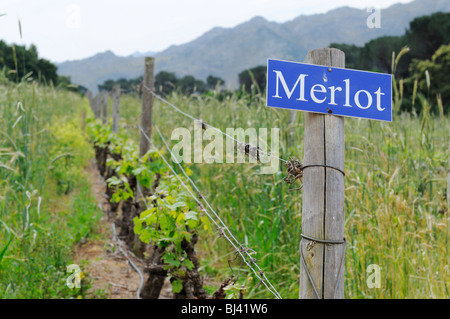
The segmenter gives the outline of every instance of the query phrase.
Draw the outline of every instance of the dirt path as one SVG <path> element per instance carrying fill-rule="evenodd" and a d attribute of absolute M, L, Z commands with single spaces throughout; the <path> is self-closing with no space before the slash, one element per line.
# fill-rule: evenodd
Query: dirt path
<path fill-rule="evenodd" d="M 98 172 L 93 159 L 88 169 L 88 173 L 91 178 L 92 192 L 97 202 L 104 212 L 103 218 L 99 221 L 99 237 L 104 239 L 91 240 L 79 246 L 76 253 L 75 262 L 81 265 L 82 270 L 91 283 L 91 292 L 102 290 L 101 295 L 91 293 L 89 297 L 97 298 L 120 299 L 136 299 L 138 290 L 140 283 L 140 277 L 127 261 L 127 260 L 118 248 L 119 244 L 114 235 L 112 227 L 114 219 L 112 216 L 108 216 L 109 206 L 108 202 L 105 196 L 106 185 L 103 179 Z M 136 258 L 129 252 L 127 253 L 134 263 L 141 271 L 146 282 L 148 276 L 144 272 L 144 263 L 140 260 Z M 170 283 L 166 282 L 161 293 L 160 299 L 166 299 L 171 298 L 171 288 Z M 123 244 L 121 248 L 125 248 Z"/>

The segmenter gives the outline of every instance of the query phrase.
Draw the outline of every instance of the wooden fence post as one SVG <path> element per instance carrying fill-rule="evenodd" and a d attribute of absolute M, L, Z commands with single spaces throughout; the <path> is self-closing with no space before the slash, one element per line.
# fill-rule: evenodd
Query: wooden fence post
<path fill-rule="evenodd" d="M 93 95 L 91 91 L 89 90 L 88 90 L 85 95 L 86 98 L 88 99 L 90 107 L 91 107 L 92 111 L 94 111 L 93 106 Z"/>
<path fill-rule="evenodd" d="M 345 244 L 328 244 L 308 239 L 304 236 L 320 240 L 342 241 L 344 237 L 344 224 L 345 220 L 344 205 L 344 117 L 306 112 L 305 117 L 304 146 L 304 153 L 303 166 L 313 165 L 304 169 L 303 174 L 302 239 L 300 243 L 302 258 L 300 268 L 300 299 L 317 298 L 317 294 L 321 299 L 344 298 L 344 284 Z M 345 68 L 345 53 L 337 49 L 324 48 L 308 51 L 306 63 Z M 329 68 L 330 75 L 333 70 Z"/>
<path fill-rule="evenodd" d="M 94 95 L 93 102 L 93 109 L 94 115 L 96 119 L 99 117 L 98 112 L 99 97 L 98 93 L 95 97 Z"/>
<path fill-rule="evenodd" d="M 154 57 L 145 57 L 145 66 L 143 79 L 142 96 L 142 105 L 141 126 L 142 130 L 146 133 L 141 132 L 140 137 L 140 157 L 144 156 L 150 148 L 150 144 L 145 135 L 151 139 L 152 123 L 153 96 L 149 90 L 153 90 L 154 86 Z"/>
<path fill-rule="evenodd" d="M 106 91 L 102 91 L 100 99 L 101 99 L 101 109 L 102 119 L 102 123 L 104 126 L 107 122 L 107 115 L 108 99 L 108 95 Z"/>
<path fill-rule="evenodd" d="M 450 209 L 450 154 L 448 159 L 447 176 L 447 207 L 449 211 Z M 449 130 L 449 152 L 450 150 L 450 128 Z"/>
<path fill-rule="evenodd" d="M 94 117 L 96 117 L 96 96 L 92 95 L 90 102 L 91 101 L 90 105 L 91 105 L 92 112 L 93 110 Z"/>
<path fill-rule="evenodd" d="M 112 130 L 113 133 L 118 133 L 119 124 L 120 112 L 120 94 L 121 96 L 120 89 L 120 85 L 115 85 L 113 88 L 112 94 L 113 102 L 113 108 L 112 113 L 113 117 Z"/>
<path fill-rule="evenodd" d="M 142 131 L 140 133 L 140 157 L 143 157 L 147 153 L 150 148 L 150 142 L 147 140 L 151 138 L 152 124 L 152 111 L 154 98 L 150 91 L 154 89 L 154 58 L 150 57 L 145 57 L 145 66 L 142 87 L 142 102 L 141 127 Z M 133 250 L 138 257 L 142 257 L 145 248 L 144 244 L 137 235 L 134 239 Z M 138 192 L 138 197 L 142 196 L 143 201 L 148 194 L 149 190 L 141 187 L 137 181 L 136 185 Z M 144 205 L 137 200 L 137 214 L 138 214 L 145 209 Z"/>
<path fill-rule="evenodd" d="M 94 111 L 95 116 L 97 119 L 101 117 L 101 94 L 99 93 L 95 96 L 94 100 L 95 112 Z"/>

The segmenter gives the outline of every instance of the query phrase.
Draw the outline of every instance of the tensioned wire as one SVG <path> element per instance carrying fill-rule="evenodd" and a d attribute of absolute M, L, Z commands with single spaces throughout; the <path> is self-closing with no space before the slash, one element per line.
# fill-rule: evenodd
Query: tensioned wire
<path fill-rule="evenodd" d="M 247 265 L 253 271 L 255 275 L 277 299 L 282 299 L 281 295 L 276 290 L 267 278 L 263 271 L 255 261 L 257 260 L 253 258 L 248 251 L 255 251 L 248 248 L 241 244 L 234 236 L 206 199 L 202 195 L 201 197 L 205 202 L 208 207 L 219 220 L 223 227 L 220 227 L 217 223 L 205 209 L 201 203 L 194 194 L 190 191 L 171 166 L 157 149 L 156 147 L 149 138 L 140 125 L 137 126 L 141 131 L 146 139 L 151 143 L 166 164 L 201 207 L 206 214 L 214 223 L 218 229 L 225 229 L 236 243 L 234 243 L 225 233 L 221 232 L 221 236 L 225 237 L 239 254 Z M 189 118 L 195 121 L 199 121 L 205 125 L 215 130 L 240 144 L 245 144 L 219 129 L 200 120 L 184 112 L 174 105 L 153 92 L 148 87 L 143 86 L 148 90 L 156 97 L 173 108 L 180 113 Z M 190 182 L 198 193 L 202 194 L 198 188 L 179 163 L 177 163 L 185 176 Z M 158 127 L 153 123 L 159 134 L 162 140 L 171 154 L 172 158 L 174 156 L 164 137 L 162 135 Z M 250 259 L 250 263 L 256 267 L 260 275 L 265 279 L 260 278 L 254 268 L 253 268 L 242 254 L 243 251 Z M 258 148 L 258 152 L 278 159 L 286 163 L 287 161 L 263 151 Z M 137 188 L 138 187 L 137 191 L 142 198 L 143 195 L 138 182 Z M 144 203 L 147 209 L 149 208 L 144 198 Z M 141 114 L 134 120 L 138 120 L 143 115 Z M 268 283 L 270 287 L 267 286 L 266 282 Z M 241 248 L 236 248 L 236 245 Z"/>
<path fill-rule="evenodd" d="M 193 181 L 188 175 L 185 171 L 181 164 L 175 161 L 185 176 L 189 181 L 195 189 L 201 196 L 200 196 L 222 225 L 224 229 L 228 232 L 233 239 L 238 245 L 240 248 L 244 246 L 237 240 L 229 229 L 223 221 L 214 210 Z M 154 122 L 153 125 L 156 129 L 163 142 L 173 158 L 175 157 L 167 142 L 160 131 L 157 125 Z M 275 288 L 271 284 L 270 282 L 257 264 L 253 262 L 253 263 L 264 278 L 268 283 L 272 289 L 276 292 Z M 252 259 L 251 255 L 249 254 L 247 249 L 244 249 L 245 252 L 250 259 Z M 277 293 L 280 298 L 282 297 Z"/>
<path fill-rule="evenodd" d="M 140 295 L 142 288 L 144 284 L 144 278 L 142 273 L 139 268 L 134 263 L 128 255 L 126 251 L 121 247 L 121 241 L 118 237 L 116 232 L 115 223 L 112 223 L 112 227 L 115 240 L 118 242 L 118 247 L 119 249 L 125 257 L 130 264 L 135 270 L 138 274 L 140 278 L 140 284 L 136 294 L 137 299 L 141 299 Z"/>
<path fill-rule="evenodd" d="M 256 271 L 249 263 L 243 255 L 242 251 L 246 252 L 249 257 L 248 249 L 242 249 L 237 248 L 235 243 L 224 233 L 221 234 L 229 241 L 236 251 L 241 256 L 243 260 L 249 268 L 253 271 L 255 275 L 265 286 L 277 299 L 282 299 L 278 292 L 273 287 L 257 264 L 255 263 L 253 258 L 251 258 L 252 264 L 256 266 L 262 275 L 263 279 L 259 277 Z M 147 140 L 155 149 L 161 158 L 187 191 L 192 197 L 199 205 L 203 210 L 207 216 L 211 219 L 218 229 L 222 229 L 216 221 L 207 211 L 203 206 L 199 199 L 196 197 L 179 176 L 158 149 L 147 135 L 140 125 L 136 125 Z M 209 204 L 203 196 L 201 196 L 205 201 L 210 209 L 220 221 L 222 225 L 225 225 L 222 220 L 218 217 L 217 213 L 213 210 Z M 193 181 L 187 176 L 186 172 L 182 169 L 184 174 L 190 181 L 196 190 L 198 191 L 198 189 Z M 239 247 L 245 247 L 239 243 L 231 233 L 227 227 L 225 226 L 225 228 L 231 235 L 236 242 Z M 173 155 L 169 147 L 168 149 L 173 157 Z M 271 286 L 267 286 L 266 281 Z M 160 134 L 162 139 L 164 139 L 162 135 Z M 157 131 L 160 133 L 158 128 Z"/>
<path fill-rule="evenodd" d="M 209 208 L 224 227 L 220 227 L 217 223 L 206 210 L 198 199 L 184 183 L 172 167 L 158 150 L 139 124 L 138 127 L 150 144 L 152 144 L 154 148 L 177 178 L 188 191 L 193 198 L 194 198 L 205 213 L 214 223 L 219 230 L 219 231 L 225 229 L 237 244 L 240 248 L 239 250 L 226 234 L 221 231 L 221 235 L 227 239 L 241 256 L 247 265 L 255 274 L 272 294 L 273 294 L 280 299 L 282 298 L 267 278 L 262 270 L 256 263 L 256 259 L 252 258 L 249 252 L 252 249 L 245 247 L 236 239 L 228 228 L 204 197 L 198 188 L 179 163 L 175 161 L 180 168 L 184 175 L 189 181 Z M 207 126 L 240 144 L 247 144 L 238 140 L 217 128 L 183 111 L 157 94 L 147 86 L 143 85 L 143 87 L 155 97 L 161 101 L 168 105 L 181 114 L 195 121 L 198 121 Z M 316 242 L 332 244 L 345 244 L 345 241 L 329 241 L 310 239 L 302 233 L 302 237 Z M 175 157 L 165 139 L 157 126 L 153 123 L 163 142 L 174 159 Z M 261 279 L 251 265 L 247 261 L 242 254 L 244 251 L 250 259 L 251 264 L 255 265 L 261 275 L 265 280 Z M 301 258 L 310 281 L 318 298 L 319 296 L 308 270 L 305 265 L 303 258 Z M 267 155 L 287 163 L 290 162 L 273 155 L 265 152 L 258 148 L 257 147 L 257 152 Z M 327 165 L 308 165 L 303 167 L 304 168 L 315 166 L 329 167 L 338 170 L 344 175 L 346 174 L 341 170 Z M 138 184 L 138 191 L 142 197 L 142 192 Z M 341 264 L 338 277 L 340 277 L 342 266 L 342 259 Z M 270 289 L 266 284 L 266 281 L 270 285 Z M 337 286 L 335 287 L 335 293 L 336 295 Z M 144 199 L 144 204 L 148 207 Z"/>
<path fill-rule="evenodd" d="M 207 123 L 200 119 L 198 119 L 187 113 L 183 111 L 179 108 L 173 104 L 163 98 L 157 94 L 151 89 L 148 87 L 144 85 L 144 88 L 150 92 L 150 93 L 161 101 L 170 106 L 175 110 L 186 117 L 187 117 L 195 121 L 198 121 L 214 130 L 235 141 L 240 144 L 246 144 L 246 143 L 238 140 L 228 134 L 217 128 Z M 270 153 L 265 152 L 260 149 L 257 149 L 257 152 L 261 153 L 270 157 L 272 157 L 286 163 L 287 161 L 274 155 Z"/>

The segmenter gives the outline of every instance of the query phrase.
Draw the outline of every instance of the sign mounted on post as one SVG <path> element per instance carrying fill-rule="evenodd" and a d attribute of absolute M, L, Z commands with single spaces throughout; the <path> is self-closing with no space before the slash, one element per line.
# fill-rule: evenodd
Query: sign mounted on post
<path fill-rule="evenodd" d="M 281 108 L 335 115 L 371 119 L 385 121 L 392 121 L 392 79 L 390 74 L 386 74 L 348 69 L 268 59 L 267 72 L 267 106 Z"/>

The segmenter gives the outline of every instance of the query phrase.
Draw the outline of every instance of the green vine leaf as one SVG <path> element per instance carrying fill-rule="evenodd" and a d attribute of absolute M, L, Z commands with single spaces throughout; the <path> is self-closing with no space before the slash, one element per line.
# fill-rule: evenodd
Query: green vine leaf
<path fill-rule="evenodd" d="M 186 267 L 188 270 L 192 270 L 194 267 L 194 265 L 190 259 L 184 259 L 182 263 L 182 265 Z"/>
<path fill-rule="evenodd" d="M 173 253 L 166 253 L 163 257 L 164 262 L 169 265 L 173 267 L 178 268 L 180 267 L 181 263 L 176 257 Z"/>
<path fill-rule="evenodd" d="M 172 291 L 175 293 L 180 293 L 182 291 L 183 287 L 182 281 L 179 279 L 178 279 L 172 282 Z"/>

